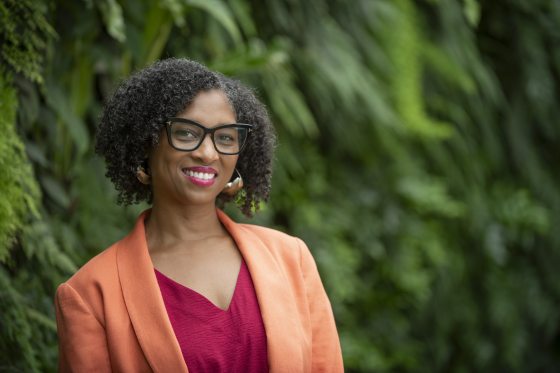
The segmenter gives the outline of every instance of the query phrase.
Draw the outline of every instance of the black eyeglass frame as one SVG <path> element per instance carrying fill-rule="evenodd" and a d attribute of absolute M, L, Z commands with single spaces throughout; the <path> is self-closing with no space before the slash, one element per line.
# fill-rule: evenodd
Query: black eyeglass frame
<path fill-rule="evenodd" d="M 217 126 L 212 128 L 208 128 L 201 124 L 193 120 L 173 117 L 167 119 L 166 126 L 167 138 L 170 146 L 179 151 L 183 151 L 187 152 L 194 151 L 200 147 L 206 137 L 207 134 L 210 134 L 210 137 L 216 151 L 221 154 L 226 155 L 236 155 L 240 154 L 246 145 L 250 134 L 253 128 L 253 124 L 238 123 L 228 124 Z M 203 130 L 203 135 L 197 145 L 192 149 L 187 150 L 179 148 L 173 144 L 171 130 L 172 123 L 176 123 L 176 122 L 194 125 Z M 215 131 L 225 128 L 243 128 L 247 129 L 247 135 L 243 143 L 240 147 L 238 152 L 234 153 L 225 153 L 219 150 L 215 142 L 214 135 Z"/>

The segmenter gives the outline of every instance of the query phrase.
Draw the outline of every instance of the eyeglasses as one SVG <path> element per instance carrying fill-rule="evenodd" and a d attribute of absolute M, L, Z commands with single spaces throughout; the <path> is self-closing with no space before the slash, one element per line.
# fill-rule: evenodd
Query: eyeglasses
<path fill-rule="evenodd" d="M 181 118 L 169 118 L 166 126 L 168 139 L 171 146 L 177 150 L 184 151 L 194 151 L 202 144 L 207 134 L 210 134 L 211 139 L 217 152 L 226 155 L 235 155 L 240 153 L 246 144 L 249 133 L 254 125 L 237 123 L 217 126 L 212 128 L 208 128 L 193 120 Z"/>

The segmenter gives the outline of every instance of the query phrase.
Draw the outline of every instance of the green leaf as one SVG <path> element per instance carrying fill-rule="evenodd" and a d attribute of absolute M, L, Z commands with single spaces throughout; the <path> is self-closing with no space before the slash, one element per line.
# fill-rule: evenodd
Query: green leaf
<path fill-rule="evenodd" d="M 60 122 L 71 136 L 73 143 L 76 147 L 79 156 L 81 156 L 87 151 L 90 141 L 90 137 L 83 119 L 77 115 L 70 103 L 70 98 L 63 91 L 62 87 L 51 80 L 46 82 L 48 94 L 46 95 L 46 99 L 49 105 L 57 114 Z"/>
<path fill-rule="evenodd" d="M 478 0 L 463 0 L 464 4 L 463 9 L 465 16 L 471 26 L 475 29 L 478 25 L 480 20 L 480 16 L 481 12 L 480 7 Z"/>
<path fill-rule="evenodd" d="M 241 34 L 231 13 L 230 10 L 224 2 L 219 0 L 185 0 L 190 7 L 197 8 L 205 11 L 219 22 L 224 28 L 235 43 L 240 45 L 241 41 Z"/>
<path fill-rule="evenodd" d="M 108 33 L 116 40 L 122 43 L 126 40 L 125 25 L 121 7 L 116 0 L 101 0 L 95 2 L 100 10 L 102 15 L 103 20 Z"/>
<path fill-rule="evenodd" d="M 65 209 L 69 208 L 71 202 L 69 197 L 67 193 L 59 181 L 49 175 L 41 177 L 41 184 L 45 191 L 47 195 L 51 198 L 60 206 Z"/>

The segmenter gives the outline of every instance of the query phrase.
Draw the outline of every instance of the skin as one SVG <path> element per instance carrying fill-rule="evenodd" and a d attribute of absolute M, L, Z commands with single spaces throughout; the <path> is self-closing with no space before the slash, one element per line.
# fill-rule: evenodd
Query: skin
<path fill-rule="evenodd" d="M 151 215 L 146 222 L 146 233 L 149 253 L 155 268 L 166 276 L 204 296 L 217 307 L 223 310 L 228 308 L 234 291 L 241 262 L 241 256 L 234 242 L 217 218 L 215 203 L 216 198 L 229 180 L 234 171 L 238 155 L 220 155 L 215 149 L 210 136 L 206 137 L 198 149 L 188 152 L 176 150 L 170 146 L 165 131 L 161 132 L 159 144 L 149 154 L 150 180 L 154 197 Z M 223 124 L 236 123 L 235 114 L 225 94 L 220 90 L 201 91 L 185 110 L 176 116 L 194 120 L 209 128 Z M 184 175 L 183 168 L 197 166 L 211 167 L 218 172 L 213 185 L 204 187 L 194 184 Z"/>

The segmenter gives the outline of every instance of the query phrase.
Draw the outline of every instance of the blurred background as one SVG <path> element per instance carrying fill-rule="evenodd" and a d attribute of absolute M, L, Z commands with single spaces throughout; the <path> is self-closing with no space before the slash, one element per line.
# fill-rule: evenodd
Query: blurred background
<path fill-rule="evenodd" d="M 87 260 L 127 233 L 142 206 L 124 208 L 116 205 L 116 193 L 105 177 L 104 163 L 93 152 L 95 130 L 102 107 L 120 80 L 158 59 L 174 56 L 191 58 L 251 85 L 268 107 L 279 135 L 271 200 L 252 221 L 303 237 L 315 256 L 335 311 L 347 372 L 554 372 L 560 365 L 560 120 L 560 2 L 556 0 L 350 0 L 54 0 L 1 0 L 0 15 L 0 371 L 55 371 L 58 356 L 53 300 L 54 289 Z M 245 220 L 231 207 L 227 210 L 239 220 Z"/>

